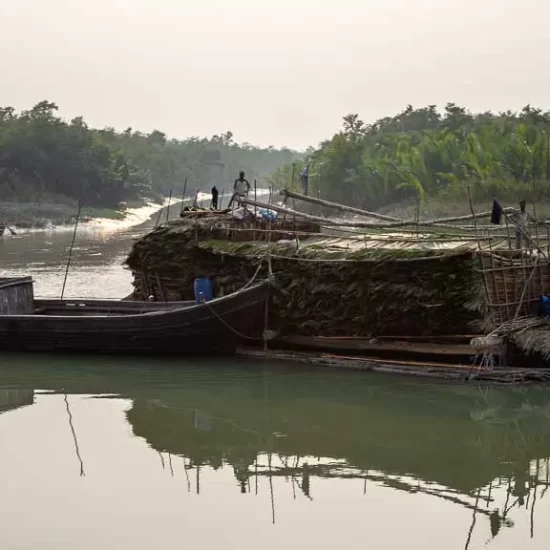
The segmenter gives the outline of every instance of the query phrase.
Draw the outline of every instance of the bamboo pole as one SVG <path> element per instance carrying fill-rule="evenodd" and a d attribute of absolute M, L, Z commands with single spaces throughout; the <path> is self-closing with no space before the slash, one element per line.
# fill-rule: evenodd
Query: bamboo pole
<path fill-rule="evenodd" d="M 186 191 L 187 185 L 187 177 L 185 177 L 183 190 L 182 195 L 182 203 L 181 207 L 180 214 L 183 212 L 185 204 Z"/>
<path fill-rule="evenodd" d="M 414 220 L 402 220 L 398 218 L 356 208 L 328 201 L 318 198 L 309 197 L 289 190 L 284 189 L 279 192 L 283 195 L 296 199 L 348 212 L 375 218 L 380 219 L 385 221 L 396 222 L 392 227 L 399 227 L 403 225 L 410 225 L 414 224 Z M 442 223 L 448 223 L 471 220 L 475 218 L 487 218 L 492 215 L 492 211 L 484 211 L 486 212 L 474 213 L 460 216 L 450 217 L 425 221 L 420 225 L 434 225 Z M 514 208 L 504 208 L 503 212 L 512 212 Z"/>
<path fill-rule="evenodd" d="M 295 192 L 284 189 L 280 191 L 283 196 L 327 207 L 336 209 L 345 212 L 355 213 L 356 214 L 375 218 L 387 221 L 402 221 L 398 218 L 384 215 L 336 203 L 321 199 L 319 193 L 318 198 L 306 196 Z"/>
<path fill-rule="evenodd" d="M 160 294 L 161 297 L 163 302 L 165 302 L 167 301 L 166 296 L 162 282 L 158 274 L 159 273 L 155 274 L 156 281 L 158 285 Z"/>
<path fill-rule="evenodd" d="M 522 270 L 524 269 L 522 265 L 514 264 L 516 265 L 501 267 L 489 268 L 485 269 L 486 274 L 487 273 L 494 272 L 512 272 L 518 270 Z M 496 259 L 496 256 L 492 256 L 495 257 Z"/>
<path fill-rule="evenodd" d="M 296 230 L 296 208 L 295 201 L 293 198 L 293 212 L 294 210 L 293 219 L 293 229 Z M 295 163 L 292 164 L 291 183 L 290 187 L 292 191 L 294 181 L 295 173 Z"/>
<path fill-rule="evenodd" d="M 510 260 L 510 268 L 512 276 L 513 293 L 513 297 L 514 301 L 518 301 L 518 290 L 517 277 L 516 277 L 514 261 L 513 257 L 511 255 Z M 508 238 L 509 251 L 511 252 L 513 251 L 512 242 L 512 238 L 510 234 L 510 230 L 508 216 L 504 216 L 505 221 L 507 234 Z"/>
<path fill-rule="evenodd" d="M 168 222 L 169 218 L 170 207 L 171 203 L 172 195 L 172 190 L 170 190 L 169 197 L 168 206 L 167 204 L 166 219 L 166 223 Z"/>
<path fill-rule="evenodd" d="M 542 264 L 539 263 L 539 271 L 540 291 L 540 295 L 544 295 L 544 280 Z M 537 246 L 539 250 L 541 250 L 540 243 L 538 224 L 535 224 L 535 234 Z M 536 221 L 537 218 L 536 203 L 533 200 L 533 214 Z M 534 188 L 534 181 L 533 186 Z"/>
<path fill-rule="evenodd" d="M 253 226 L 254 230 L 253 235 L 253 240 L 256 240 L 256 236 L 255 232 L 257 224 L 257 207 L 255 203 L 254 205 L 254 217 Z M 257 201 L 257 181 L 258 180 L 254 179 L 254 203 L 258 202 Z"/>
<path fill-rule="evenodd" d="M 155 224 L 155 228 L 159 225 L 160 221 L 160 219 L 162 215 L 163 208 L 161 207 L 159 210 L 157 218 Z"/>
<path fill-rule="evenodd" d="M 269 204 L 259 201 L 255 201 L 245 198 L 240 202 L 253 206 L 255 205 L 261 208 L 270 208 L 275 211 L 285 215 L 291 215 L 295 218 L 299 218 L 329 226 L 340 227 L 361 228 L 384 229 L 401 228 L 408 225 L 415 225 L 413 221 L 382 224 L 370 222 L 352 222 L 344 220 L 339 221 L 303 213 L 289 208 L 284 208 L 274 205 L 270 206 Z M 427 222 L 418 222 L 420 227 L 428 227 L 458 229 L 456 226 L 439 224 L 439 221 L 436 225 L 432 220 Z M 500 228 L 493 228 L 496 230 L 500 230 Z"/>
<path fill-rule="evenodd" d="M 493 289 L 493 293 L 496 297 L 498 291 L 496 275 L 495 274 L 495 270 L 492 245 L 492 241 L 489 237 L 488 241 L 490 254 L 489 255 L 489 262 L 490 268 L 488 271 L 491 273 Z M 508 299 L 507 292 L 506 278 L 504 275 L 503 279 L 505 295 L 505 303 Z M 507 306 L 506 311 L 506 321 L 510 320 L 509 319 L 509 311 Z M 501 324 L 504 320 L 502 319 L 498 319 Z"/>
<path fill-rule="evenodd" d="M 469 205 L 473 218 L 475 231 L 477 239 L 480 256 L 480 261 L 482 266 L 483 272 L 483 277 L 486 299 L 487 304 L 491 303 L 488 285 L 487 278 L 485 271 L 485 267 L 482 255 L 481 254 L 482 250 L 481 243 L 477 229 L 477 221 L 473 207 L 469 185 L 467 191 Z"/>

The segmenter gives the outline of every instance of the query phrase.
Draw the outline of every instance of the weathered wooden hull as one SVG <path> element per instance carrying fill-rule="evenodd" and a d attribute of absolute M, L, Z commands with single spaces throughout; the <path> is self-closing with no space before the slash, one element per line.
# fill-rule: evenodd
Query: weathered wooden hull
<path fill-rule="evenodd" d="M 159 304 L 156 310 L 153 304 L 125 303 L 122 313 L 111 308 L 105 312 L 87 310 L 79 314 L 77 300 L 65 300 L 67 312 L 63 313 L 63 301 L 56 301 L 55 314 L 40 313 L 21 315 L 0 315 L 0 350 L 40 351 L 55 352 L 59 351 L 100 353 L 208 355 L 233 353 L 240 342 L 248 338 L 261 338 L 264 305 L 268 295 L 269 283 L 263 282 L 240 292 L 199 305 Z M 37 305 L 46 311 L 45 305 L 54 306 L 53 301 L 38 301 Z"/>

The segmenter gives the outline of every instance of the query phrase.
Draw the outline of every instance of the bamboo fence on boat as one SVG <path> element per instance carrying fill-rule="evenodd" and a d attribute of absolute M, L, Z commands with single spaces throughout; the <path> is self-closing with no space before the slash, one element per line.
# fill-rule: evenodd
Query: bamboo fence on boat
<path fill-rule="evenodd" d="M 364 217 L 369 221 L 346 221 L 344 226 L 347 231 L 370 228 L 391 231 L 402 230 L 406 231 L 416 227 L 416 236 L 410 235 L 418 244 L 427 238 L 435 242 L 439 241 L 438 232 L 442 232 L 443 238 L 450 238 L 449 228 L 454 227 L 458 237 L 467 240 L 467 232 L 474 233 L 470 237 L 473 241 L 477 241 L 477 251 L 479 258 L 479 270 L 485 291 L 487 322 L 486 327 L 495 329 L 507 322 L 522 316 L 536 314 L 541 296 L 550 293 L 550 223 L 537 221 L 536 215 L 527 217 L 530 221 L 524 229 L 517 226 L 514 220 L 515 208 L 504 208 L 501 213 L 505 225 L 480 225 L 480 221 L 492 216 L 493 211 L 476 213 L 470 203 L 471 214 L 431 220 L 400 220 L 364 210 L 306 196 L 286 190 L 281 192 L 285 202 L 289 198 L 334 209 L 341 212 Z M 420 230 L 431 233 L 420 238 Z"/>

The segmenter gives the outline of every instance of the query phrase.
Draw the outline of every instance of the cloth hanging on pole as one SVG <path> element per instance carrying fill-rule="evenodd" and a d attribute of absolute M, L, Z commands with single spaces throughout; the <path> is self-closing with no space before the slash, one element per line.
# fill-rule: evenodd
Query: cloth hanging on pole
<path fill-rule="evenodd" d="M 495 200 L 493 200 L 493 204 L 491 216 L 491 223 L 496 225 L 500 225 L 503 210 L 500 204 Z"/>

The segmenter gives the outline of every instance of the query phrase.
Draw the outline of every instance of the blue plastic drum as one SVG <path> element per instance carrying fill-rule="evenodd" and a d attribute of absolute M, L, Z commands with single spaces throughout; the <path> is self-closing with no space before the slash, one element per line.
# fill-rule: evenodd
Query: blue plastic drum
<path fill-rule="evenodd" d="M 539 314 L 543 316 L 550 316 L 550 296 L 543 295 L 540 297 L 539 310 Z"/>
<path fill-rule="evenodd" d="M 199 304 L 203 303 L 205 301 L 211 301 L 213 298 L 213 291 L 212 284 L 209 278 L 197 278 L 194 282 L 194 291 L 196 303 Z"/>

